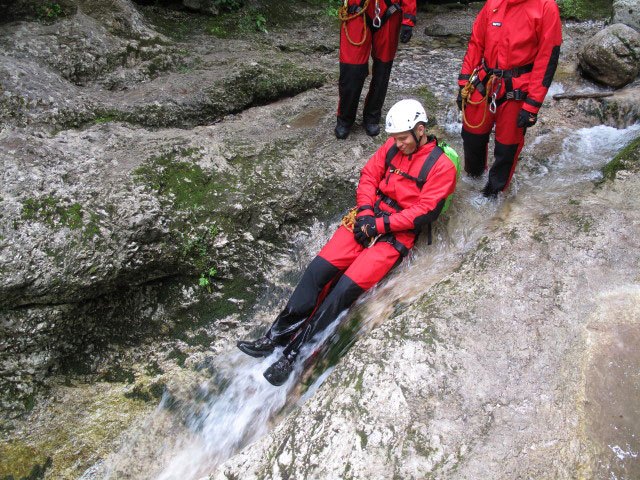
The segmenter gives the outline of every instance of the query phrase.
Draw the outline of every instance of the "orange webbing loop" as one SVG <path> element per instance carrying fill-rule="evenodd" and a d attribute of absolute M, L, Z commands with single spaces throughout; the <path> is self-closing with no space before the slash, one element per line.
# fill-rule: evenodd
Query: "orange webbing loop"
<path fill-rule="evenodd" d="M 470 77 L 470 81 L 467 82 L 463 88 L 461 93 L 462 101 L 462 110 L 463 122 L 467 127 L 472 129 L 479 128 L 485 122 L 488 105 L 488 98 L 493 87 L 494 79 L 498 78 L 493 75 L 490 76 L 486 86 L 485 96 L 479 101 L 475 102 L 470 99 L 475 89 L 475 87 L 471 81 L 471 79 L 477 74 L 477 67 Z M 465 111 L 467 104 L 476 105 L 483 103 L 484 101 L 483 117 L 479 124 L 475 125 L 471 125 L 466 118 Z"/>
<path fill-rule="evenodd" d="M 353 15 L 348 14 L 346 2 L 338 11 L 338 18 L 342 23 L 345 34 L 347 39 L 352 45 L 356 46 L 360 46 L 365 42 L 367 34 L 367 29 L 366 20 L 367 19 L 363 18 L 363 33 L 361 41 L 357 43 L 353 41 L 350 37 L 348 33 L 347 26 L 347 22 L 360 16 L 364 16 L 368 7 L 370 0 L 366 0 L 361 10 Z"/>
<path fill-rule="evenodd" d="M 351 232 L 353 232 L 356 219 L 356 216 L 358 208 L 357 207 L 353 207 L 343 218 L 341 222 L 341 226 L 343 226 L 349 230 Z"/>

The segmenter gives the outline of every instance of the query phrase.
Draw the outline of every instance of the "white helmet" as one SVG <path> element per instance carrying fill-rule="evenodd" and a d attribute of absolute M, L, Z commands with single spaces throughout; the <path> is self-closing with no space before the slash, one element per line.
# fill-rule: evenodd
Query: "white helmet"
<path fill-rule="evenodd" d="M 385 131 L 388 133 L 398 133 L 412 130 L 418 122 L 423 122 L 427 123 L 428 119 L 425 111 L 422 105 L 419 101 L 412 99 L 404 99 L 393 105 L 387 114 L 386 118 Z"/>

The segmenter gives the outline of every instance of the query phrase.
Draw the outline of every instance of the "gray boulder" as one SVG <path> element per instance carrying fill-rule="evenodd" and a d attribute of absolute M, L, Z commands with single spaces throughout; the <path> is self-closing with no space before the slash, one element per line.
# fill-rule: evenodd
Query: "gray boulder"
<path fill-rule="evenodd" d="M 613 5 L 614 14 L 613 15 L 613 23 L 622 23 L 640 32 L 640 0 L 614 0 Z"/>
<path fill-rule="evenodd" d="M 627 85 L 634 80 L 640 71 L 640 33 L 623 24 L 614 24 L 601 31 L 583 45 L 578 54 L 580 66 L 585 74 L 600 83 L 617 88 Z"/>

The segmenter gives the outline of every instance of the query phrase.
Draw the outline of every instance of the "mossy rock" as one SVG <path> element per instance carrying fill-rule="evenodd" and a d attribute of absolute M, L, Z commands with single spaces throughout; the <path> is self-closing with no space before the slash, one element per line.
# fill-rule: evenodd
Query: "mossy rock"
<path fill-rule="evenodd" d="M 624 170 L 636 173 L 640 170 L 640 136 L 638 136 L 609 162 L 603 169 L 604 180 L 614 180 L 618 171 Z"/>
<path fill-rule="evenodd" d="M 557 0 L 561 16 L 564 19 L 583 21 L 590 20 L 597 20 L 610 19 L 613 14 L 613 5 L 612 0 Z"/>

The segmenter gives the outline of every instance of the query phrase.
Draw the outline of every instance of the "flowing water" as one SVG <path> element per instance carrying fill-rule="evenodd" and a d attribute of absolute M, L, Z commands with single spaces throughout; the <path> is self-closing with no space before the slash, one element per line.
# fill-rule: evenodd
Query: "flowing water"
<path fill-rule="evenodd" d="M 479 193 L 486 179 L 470 180 L 462 174 L 449 214 L 435 224 L 433 245 L 428 246 L 423 238 L 404 263 L 386 279 L 359 300 L 358 304 L 366 303 L 366 308 L 358 308 L 359 315 L 347 315 L 346 327 L 332 334 L 337 321 L 318 343 L 330 345 L 321 354 L 314 368 L 304 369 L 300 363 L 288 382 L 281 387 L 272 387 L 261 374 L 278 357 L 279 351 L 265 359 L 253 359 L 235 351 L 224 354 L 214 360 L 215 378 L 204 381 L 191 398 L 178 400 L 167 394 L 153 417 L 109 464 L 107 478 L 154 478 L 160 480 L 187 480 L 201 478 L 240 449 L 264 436 L 282 417 L 309 399 L 331 372 L 334 365 L 350 346 L 388 316 L 398 302 L 408 303 L 456 268 L 462 256 L 490 229 L 499 228 L 502 219 L 514 211 L 541 214 L 553 208 L 559 198 L 567 199 L 582 192 L 601 176 L 601 168 L 623 147 L 640 133 L 640 124 L 620 130 L 604 126 L 572 130 L 565 128 L 528 136 L 510 191 L 496 201 L 488 201 Z M 293 273 L 298 274 L 331 234 L 336 222 L 317 224 L 311 232 L 301 233 L 294 245 L 291 257 L 282 263 Z M 462 152 L 459 136 L 460 126 L 452 112 L 450 122 L 445 127 L 447 139 L 458 152 Z M 618 445 L 627 443 L 611 440 L 612 450 L 622 459 L 639 453 L 631 448 L 628 452 Z M 315 350 L 313 345 L 303 352 L 303 358 Z M 142 466 L 133 472 L 133 463 Z"/>

